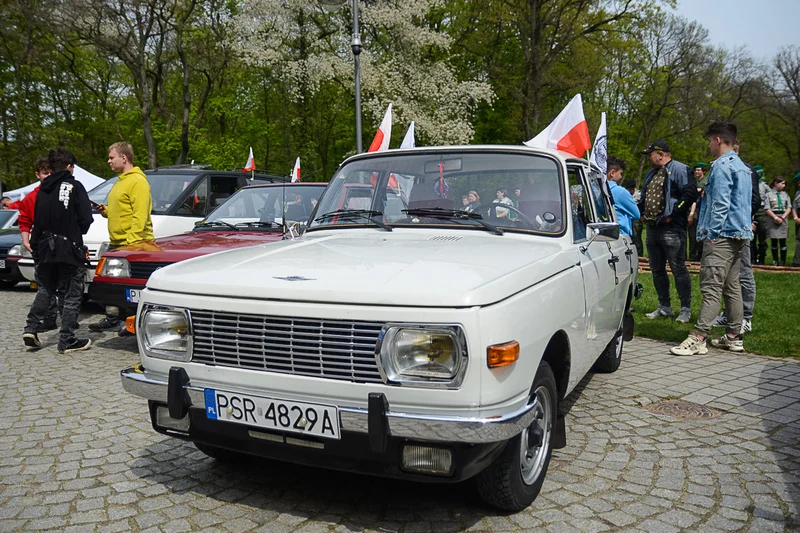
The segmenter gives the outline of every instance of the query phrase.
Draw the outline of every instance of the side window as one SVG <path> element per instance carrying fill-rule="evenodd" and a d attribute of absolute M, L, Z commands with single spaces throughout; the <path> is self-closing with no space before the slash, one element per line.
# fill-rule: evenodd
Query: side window
<path fill-rule="evenodd" d="M 176 213 L 176 214 L 180 215 L 200 217 L 204 216 L 206 207 L 208 202 L 208 178 L 204 178 L 190 191 L 188 196 Z"/>
<path fill-rule="evenodd" d="M 238 181 L 238 177 L 224 176 L 210 176 L 211 181 L 210 192 L 208 196 L 208 207 L 207 212 L 211 212 L 228 199 L 239 188 Z"/>
<path fill-rule="evenodd" d="M 603 181 L 601 173 L 593 169 L 589 175 L 589 181 L 591 185 L 591 193 L 593 201 L 595 215 L 596 217 L 595 222 L 610 222 L 614 221 L 613 214 L 613 210 L 609 196 L 609 190 L 607 185 Z"/>
<path fill-rule="evenodd" d="M 568 167 L 568 178 L 570 198 L 571 216 L 573 223 L 573 235 L 575 243 L 586 239 L 587 227 L 591 220 L 592 215 L 591 200 L 590 196 L 585 189 L 583 182 L 581 178 L 581 173 L 577 167 Z"/>

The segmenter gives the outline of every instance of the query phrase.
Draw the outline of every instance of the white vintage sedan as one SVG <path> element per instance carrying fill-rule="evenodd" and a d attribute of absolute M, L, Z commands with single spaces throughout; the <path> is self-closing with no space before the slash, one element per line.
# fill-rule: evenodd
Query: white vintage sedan
<path fill-rule="evenodd" d="M 154 272 L 142 294 L 136 321 L 142 363 L 120 373 L 125 390 L 149 400 L 150 417 L 157 432 L 192 441 L 201 451 L 220 459 L 247 453 L 297 463 L 424 481 L 455 482 L 473 478 L 484 501 L 510 511 L 528 507 L 542 488 L 553 448 L 565 445 L 565 427 L 557 406 L 589 370 L 612 372 L 620 365 L 623 343 L 633 332 L 629 309 L 636 290 L 637 253 L 629 237 L 620 237 L 612 203 L 600 174 L 585 161 L 563 153 L 516 146 L 466 146 L 398 150 L 356 155 L 346 160 L 333 177 L 301 238 L 219 253 L 179 263 Z"/>

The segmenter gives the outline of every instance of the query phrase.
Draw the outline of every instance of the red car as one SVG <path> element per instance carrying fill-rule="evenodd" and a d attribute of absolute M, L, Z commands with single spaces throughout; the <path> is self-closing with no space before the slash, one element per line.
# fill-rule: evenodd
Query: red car
<path fill-rule="evenodd" d="M 279 241 L 284 238 L 284 217 L 288 224 L 304 226 L 327 183 L 303 183 L 277 184 L 250 185 L 237 191 L 204 220 L 197 223 L 193 231 L 186 233 L 132 245 L 106 252 L 99 261 L 93 282 L 89 288 L 89 298 L 105 307 L 108 314 L 126 317 L 135 314 L 140 292 L 145 286 L 149 277 L 154 271 L 179 261 L 221 251 Z"/>

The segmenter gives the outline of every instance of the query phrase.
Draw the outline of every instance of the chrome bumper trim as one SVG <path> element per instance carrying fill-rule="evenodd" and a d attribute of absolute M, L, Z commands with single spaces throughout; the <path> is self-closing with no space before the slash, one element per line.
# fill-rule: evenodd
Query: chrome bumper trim
<path fill-rule="evenodd" d="M 521 433 L 523 429 L 531 424 L 534 415 L 531 404 L 519 410 L 502 416 L 485 418 L 451 417 L 402 413 L 389 411 L 387 415 L 390 435 L 394 437 L 449 443 L 464 443 L 481 444 L 505 441 Z M 158 378 L 148 376 L 146 371 L 142 370 L 141 364 L 121 371 L 121 380 L 124 390 L 137 396 L 150 400 L 166 403 L 168 383 L 165 376 Z M 367 409 L 339 407 L 341 430 L 368 434 L 369 428 Z M 204 389 L 190 384 L 183 386 L 192 407 L 201 408 L 205 407 Z"/>

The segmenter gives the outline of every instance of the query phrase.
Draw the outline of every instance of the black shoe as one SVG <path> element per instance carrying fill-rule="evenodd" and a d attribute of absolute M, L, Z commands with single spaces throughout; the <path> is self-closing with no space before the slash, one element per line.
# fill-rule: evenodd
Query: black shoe
<path fill-rule="evenodd" d="M 107 318 L 105 318 L 94 324 L 89 324 L 89 329 L 92 331 L 99 332 L 103 331 L 116 330 L 119 328 L 119 323 L 112 322 Z"/>
<path fill-rule="evenodd" d="M 37 333 L 42 333 L 58 329 L 57 323 L 55 319 L 45 319 L 39 326 L 37 329 Z"/>
<path fill-rule="evenodd" d="M 63 354 L 77 351 L 88 350 L 91 346 L 91 340 L 87 339 L 75 339 L 66 345 L 59 344 L 57 351 L 59 354 Z"/>
<path fill-rule="evenodd" d="M 126 329 L 122 329 L 118 332 L 118 336 L 121 337 L 128 337 L 133 336 L 136 334 L 132 333 Z"/>
<path fill-rule="evenodd" d="M 25 332 L 23 335 L 23 342 L 26 347 L 33 348 L 40 347 L 41 343 L 36 332 Z"/>

